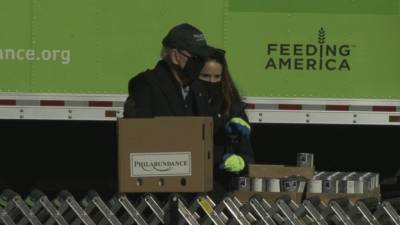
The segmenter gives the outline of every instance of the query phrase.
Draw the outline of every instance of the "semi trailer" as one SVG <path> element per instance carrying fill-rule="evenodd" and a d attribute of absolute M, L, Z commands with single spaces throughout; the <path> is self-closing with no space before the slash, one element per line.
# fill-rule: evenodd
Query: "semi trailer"
<path fill-rule="evenodd" d="M 123 104 L 127 96 L 128 80 L 138 73 L 154 66 L 160 58 L 161 40 L 172 26 L 185 22 L 193 24 L 203 31 L 210 45 L 225 49 L 232 76 L 248 106 L 246 111 L 253 126 L 253 142 L 259 162 L 286 163 L 285 155 L 289 152 L 309 151 L 315 153 L 321 169 L 356 169 L 380 172 L 388 176 L 398 168 L 392 150 L 396 150 L 400 119 L 400 0 L 308 1 L 241 0 L 166 1 L 154 0 L 117 1 L 93 0 L 49 1 L 45 0 L 1 0 L 0 5 L 0 125 L 3 146 L 2 187 L 10 186 L 25 192 L 33 186 L 46 187 L 58 193 L 60 186 L 68 186 L 76 190 L 84 190 L 91 185 L 104 190 L 116 190 L 112 184 L 105 187 L 105 182 L 116 183 L 116 141 L 115 120 L 123 116 Z M 90 185 L 84 182 L 92 178 Z M 366 151 L 370 146 L 375 150 Z"/>

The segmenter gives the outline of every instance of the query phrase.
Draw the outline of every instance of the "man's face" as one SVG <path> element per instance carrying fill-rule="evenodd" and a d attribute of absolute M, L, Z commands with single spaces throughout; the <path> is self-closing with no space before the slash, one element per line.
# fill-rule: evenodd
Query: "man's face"
<path fill-rule="evenodd" d="M 189 58 L 193 56 L 187 51 L 185 50 L 172 49 L 171 58 L 172 63 L 178 66 L 182 69 L 184 68 Z"/>
<path fill-rule="evenodd" d="M 178 77 L 182 82 L 182 83 L 187 84 L 198 78 L 198 76 L 204 65 L 204 61 L 205 60 L 200 57 L 196 56 L 192 56 L 189 52 L 183 50 L 179 50 L 173 49 L 171 53 L 171 60 L 175 67 L 179 67 L 174 69 L 177 73 Z"/>

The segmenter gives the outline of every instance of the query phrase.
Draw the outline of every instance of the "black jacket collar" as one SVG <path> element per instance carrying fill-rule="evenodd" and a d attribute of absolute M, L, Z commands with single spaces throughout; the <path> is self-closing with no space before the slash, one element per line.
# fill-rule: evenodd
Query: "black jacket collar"
<path fill-rule="evenodd" d="M 157 64 L 154 70 L 154 79 L 151 79 L 162 91 L 170 106 L 171 106 L 171 110 L 173 114 L 177 116 L 184 115 L 184 111 L 183 106 L 184 104 L 181 92 L 181 88 L 178 82 L 172 73 L 167 63 L 163 59 L 157 63 Z"/>

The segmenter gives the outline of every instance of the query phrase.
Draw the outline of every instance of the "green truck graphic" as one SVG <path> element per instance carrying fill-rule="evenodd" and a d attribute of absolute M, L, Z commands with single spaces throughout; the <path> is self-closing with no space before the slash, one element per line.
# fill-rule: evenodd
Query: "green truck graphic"
<path fill-rule="evenodd" d="M 112 2 L 104 0 L 73 0 L 67 1 L 25 0 L 17 1 L 5 0 L 0 2 L 0 96 L 16 93 L 24 93 L 25 97 L 38 94 L 79 95 L 126 96 L 128 80 L 136 74 L 154 66 L 160 57 L 161 40 L 172 26 L 185 22 L 196 25 L 204 32 L 210 45 L 226 49 L 230 70 L 243 96 L 250 98 L 281 98 L 296 102 L 300 99 L 367 100 L 378 100 L 378 104 L 383 100 L 396 101 L 400 99 L 400 0 L 381 0 L 329 1 L 311 0 L 303 1 L 287 0 L 283 1 L 271 0 L 221 0 L 183 1 L 141 0 Z M 390 105 L 396 108 L 398 103 Z"/>

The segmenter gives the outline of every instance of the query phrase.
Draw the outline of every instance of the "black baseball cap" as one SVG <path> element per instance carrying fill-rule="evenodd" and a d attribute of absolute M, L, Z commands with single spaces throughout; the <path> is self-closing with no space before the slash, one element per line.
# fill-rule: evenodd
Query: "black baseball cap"
<path fill-rule="evenodd" d="M 192 25 L 187 23 L 183 23 L 176 26 L 172 28 L 164 38 L 162 42 L 163 46 L 173 48 L 185 50 L 194 55 L 203 57 L 207 57 L 211 55 L 215 54 L 216 49 L 208 45 L 205 38 L 203 33 L 198 29 Z"/>

